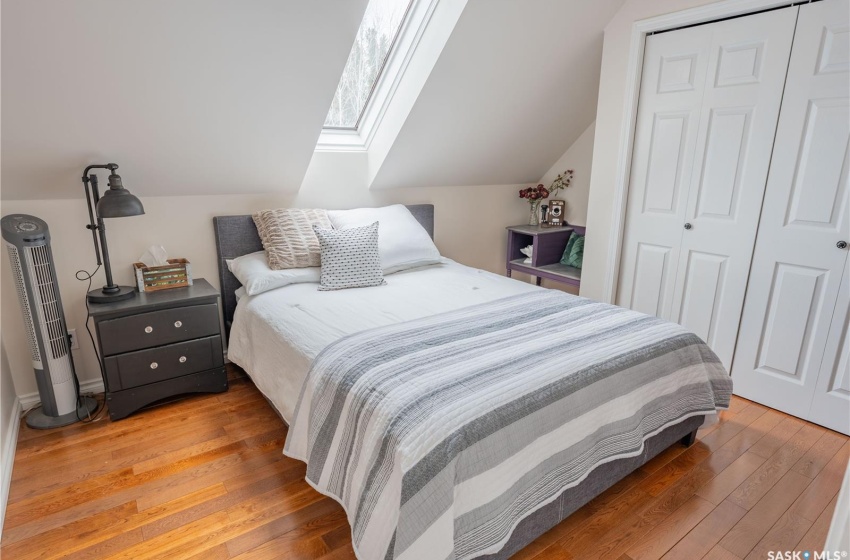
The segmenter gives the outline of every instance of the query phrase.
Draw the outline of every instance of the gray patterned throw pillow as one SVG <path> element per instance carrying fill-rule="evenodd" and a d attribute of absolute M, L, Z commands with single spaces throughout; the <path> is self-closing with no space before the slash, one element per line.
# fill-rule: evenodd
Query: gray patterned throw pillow
<path fill-rule="evenodd" d="M 383 276 L 378 245 L 378 232 L 379 224 L 376 222 L 368 226 L 340 230 L 324 229 L 314 225 L 313 229 L 321 245 L 321 277 L 319 290 L 323 291 L 375 286 L 386 284 Z"/>

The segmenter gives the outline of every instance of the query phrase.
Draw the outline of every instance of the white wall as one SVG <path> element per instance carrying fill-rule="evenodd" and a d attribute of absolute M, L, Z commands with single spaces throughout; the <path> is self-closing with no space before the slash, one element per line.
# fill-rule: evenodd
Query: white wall
<path fill-rule="evenodd" d="M 435 203 L 436 242 L 443 255 L 465 264 L 498 273 L 504 273 L 505 226 L 525 222 L 528 218 L 528 204 L 515 195 L 520 185 L 495 186 L 398 188 L 386 190 L 369 190 L 366 154 L 316 152 L 308 168 L 303 188 L 296 194 L 269 195 L 265 194 L 155 197 L 144 197 L 146 186 L 135 181 L 131 173 L 123 173 L 124 184 L 130 191 L 140 195 L 146 210 L 145 216 L 107 220 L 107 235 L 114 274 L 119 283 L 132 284 L 131 265 L 150 244 L 162 244 L 172 256 L 189 258 L 195 275 L 218 285 L 212 217 L 218 215 L 247 214 L 259 209 L 291 206 L 296 207 L 345 208 L 402 203 Z M 1 214 L 28 213 L 44 219 L 49 224 L 59 283 L 69 328 L 76 328 L 81 349 L 73 351 L 81 382 L 98 380 L 100 376 L 96 360 L 86 333 L 84 297 L 86 284 L 75 279 L 76 270 L 94 270 L 95 264 L 84 198 L 55 200 L 3 200 Z M 20 310 L 7 258 L 4 254 L 0 260 L 0 321 L 17 394 L 23 397 L 37 391 L 29 358 Z M 594 128 L 592 124 L 539 182 L 549 185 L 556 174 L 570 167 L 575 170 L 575 182 L 563 195 L 568 203 L 567 220 L 580 224 L 584 223 Z M 93 286 L 104 284 L 102 271 Z"/>
<path fill-rule="evenodd" d="M 579 225 L 586 225 L 588 200 L 590 191 L 591 169 L 594 140 L 595 123 L 591 123 L 574 143 L 559 159 L 542 178 L 539 182 L 548 187 L 557 176 L 568 169 L 574 169 L 574 177 L 570 187 L 559 192 L 557 198 L 566 200 L 566 213 L 565 218 L 568 223 Z"/>
<path fill-rule="evenodd" d="M 11 478 L 11 472 L 17 435 L 18 419 L 18 407 L 9 364 L 4 344 L 0 343 L 0 534 L 1 534 Z"/>
<path fill-rule="evenodd" d="M 582 279 L 581 294 L 586 297 L 601 300 L 607 299 L 603 287 L 609 256 L 615 199 L 616 176 L 619 153 L 623 149 L 621 133 L 625 116 L 624 108 L 628 94 L 626 80 L 632 26 L 636 21 L 712 3 L 708 0 L 629 0 L 610 21 L 605 29 L 595 132 L 587 221 L 588 226 Z"/>
<path fill-rule="evenodd" d="M 441 187 L 371 191 L 354 179 L 358 177 L 365 182 L 365 175 L 356 172 L 365 154 L 355 154 L 334 166 L 321 162 L 323 154 L 318 154 L 308 173 L 312 185 L 295 196 L 253 195 L 228 195 L 173 197 L 141 197 L 146 209 L 145 216 L 107 220 L 107 234 L 115 279 L 124 284 L 132 284 L 131 265 L 150 244 L 163 244 L 171 256 L 186 257 L 192 262 L 194 276 L 206 278 L 217 286 L 217 268 L 211 218 L 216 215 L 245 214 L 259 209 L 289 206 L 306 207 L 346 208 L 394 203 L 432 203 L 436 205 L 436 243 L 444 255 L 468 265 L 503 273 L 506 237 L 504 227 L 527 220 L 525 203 L 514 195 L 519 186 Z M 90 233 L 85 228 L 87 217 L 84 199 L 67 200 L 19 200 L 2 202 L 2 213 L 29 213 L 46 220 L 50 228 L 58 278 L 69 328 L 76 328 L 81 349 L 74 351 L 79 376 L 83 382 L 99 379 L 100 375 L 85 329 L 84 296 L 87 284 L 74 279 L 75 271 L 82 269 L 93 270 L 95 264 Z M 7 348 L 17 394 L 23 396 L 37 391 L 29 358 L 20 309 L 5 253 L 0 260 L 0 315 L 3 327 L 2 336 Z M 144 186 L 135 184 L 131 174 L 124 174 L 124 184 L 133 192 L 144 193 Z M 104 284 L 101 272 L 96 278 L 95 287 Z"/>

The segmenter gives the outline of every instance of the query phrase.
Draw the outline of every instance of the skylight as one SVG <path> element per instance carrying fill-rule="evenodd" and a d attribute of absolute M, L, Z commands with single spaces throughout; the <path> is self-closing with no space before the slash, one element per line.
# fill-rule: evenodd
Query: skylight
<path fill-rule="evenodd" d="M 378 82 L 391 51 L 395 43 L 404 20 L 413 0 L 370 0 L 365 12 L 324 125 L 325 128 L 356 130 Z"/>

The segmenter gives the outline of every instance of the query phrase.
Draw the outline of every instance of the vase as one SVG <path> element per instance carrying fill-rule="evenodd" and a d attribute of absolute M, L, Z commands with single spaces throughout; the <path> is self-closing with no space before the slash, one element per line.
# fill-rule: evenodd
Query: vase
<path fill-rule="evenodd" d="M 543 200 L 535 200 L 530 202 L 530 213 L 529 226 L 539 226 L 539 207 L 542 201 Z"/>

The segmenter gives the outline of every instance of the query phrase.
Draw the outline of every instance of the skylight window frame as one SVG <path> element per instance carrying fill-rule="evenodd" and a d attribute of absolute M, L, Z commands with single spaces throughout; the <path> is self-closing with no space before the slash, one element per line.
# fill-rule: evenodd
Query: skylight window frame
<path fill-rule="evenodd" d="M 377 78 L 374 82 L 367 101 L 358 119 L 357 128 L 331 127 L 322 127 L 315 151 L 367 151 L 377 129 L 408 66 L 440 0 L 412 0 L 408 6 L 399 29 L 388 52 Z"/>
<path fill-rule="evenodd" d="M 323 130 L 330 130 L 334 131 L 341 130 L 349 130 L 357 131 L 366 112 L 371 102 L 378 85 L 382 79 L 384 71 L 393 55 L 399 38 L 407 22 L 412 9 L 418 0 L 408 0 L 408 3 L 402 16 L 400 24 L 390 44 L 386 54 L 382 61 L 381 65 L 371 86 L 365 102 L 360 111 L 353 127 L 331 126 L 323 126 Z"/>

